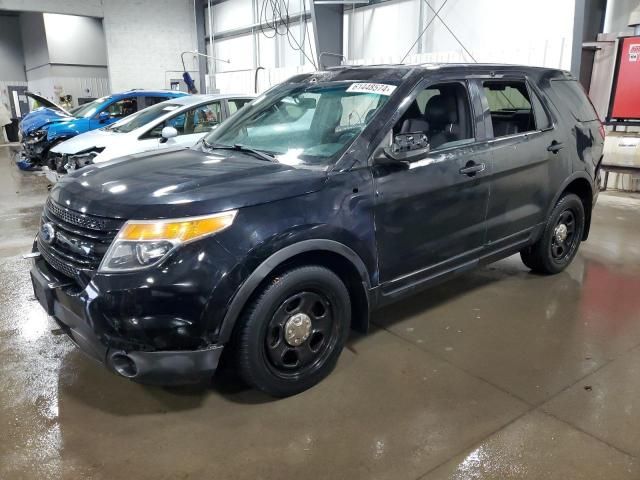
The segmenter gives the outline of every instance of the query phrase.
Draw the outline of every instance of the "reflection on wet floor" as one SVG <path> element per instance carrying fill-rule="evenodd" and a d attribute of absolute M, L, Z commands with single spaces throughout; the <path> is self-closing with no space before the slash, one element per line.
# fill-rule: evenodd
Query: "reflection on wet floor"
<path fill-rule="evenodd" d="M 640 198 L 618 194 L 600 195 L 590 238 L 569 270 L 551 278 L 530 274 L 516 256 L 462 276 L 374 314 L 374 330 L 368 336 L 353 335 L 334 373 L 318 387 L 292 398 L 276 401 L 244 387 L 226 371 L 210 385 L 167 389 L 143 386 L 119 378 L 80 353 L 46 316 L 33 297 L 28 278 L 29 264 L 18 255 L 29 249 L 46 193 L 46 181 L 37 175 L 22 175 L 9 163 L 5 147 L 0 147 L 0 403 L 0 424 L 4 433 L 0 448 L 0 478 L 253 478 L 422 478 L 638 478 L 640 447 L 640 307 Z"/>

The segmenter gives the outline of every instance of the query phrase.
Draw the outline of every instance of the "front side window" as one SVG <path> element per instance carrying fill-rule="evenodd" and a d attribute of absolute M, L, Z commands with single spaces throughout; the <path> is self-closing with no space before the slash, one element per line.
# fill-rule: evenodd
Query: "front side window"
<path fill-rule="evenodd" d="M 209 104 L 200 106 L 187 112 L 185 121 L 183 134 L 191 134 L 206 133 L 221 123 L 222 117 L 221 106 L 220 102 L 216 102 Z"/>
<path fill-rule="evenodd" d="M 137 111 L 137 98 L 126 98 L 121 100 L 114 102 L 107 106 L 105 110 L 111 118 L 123 118 L 129 116 Z"/>
<path fill-rule="evenodd" d="M 448 148 L 469 143 L 474 141 L 474 137 L 470 104 L 467 88 L 463 83 L 456 82 L 433 85 L 419 92 L 415 99 L 395 125 L 393 129 L 394 135 L 421 133 L 425 133 L 431 150 Z"/>
<path fill-rule="evenodd" d="M 494 137 L 507 136 L 537 130 L 531 102 L 525 81 L 499 80 L 483 81 L 483 90 L 488 103 L 491 116 Z"/>
<path fill-rule="evenodd" d="M 111 97 L 103 97 L 98 99 L 97 99 L 83 105 L 79 106 L 71 111 L 74 116 L 78 118 L 89 118 L 93 116 L 102 108 L 105 103 L 111 99 Z"/>
<path fill-rule="evenodd" d="M 371 121 L 376 113 L 388 100 L 395 87 L 389 85 L 351 82 L 330 83 L 300 86 L 285 86 L 269 91 L 232 117 L 205 138 L 206 145 L 225 147 L 239 145 L 268 153 L 275 156 L 277 161 L 289 164 L 328 165 L 337 158 Z"/>
<path fill-rule="evenodd" d="M 163 127 L 172 127 L 176 129 L 179 136 L 209 132 L 213 128 L 221 122 L 221 106 L 219 101 L 213 103 L 199 106 L 186 111 L 167 119 L 162 123 L 154 127 L 145 137 L 148 138 L 160 138 Z"/>
<path fill-rule="evenodd" d="M 127 117 L 105 128 L 106 130 L 118 133 L 128 133 L 149 123 L 162 116 L 166 115 L 170 112 L 181 107 L 177 104 L 167 103 L 162 103 L 149 107 Z"/>

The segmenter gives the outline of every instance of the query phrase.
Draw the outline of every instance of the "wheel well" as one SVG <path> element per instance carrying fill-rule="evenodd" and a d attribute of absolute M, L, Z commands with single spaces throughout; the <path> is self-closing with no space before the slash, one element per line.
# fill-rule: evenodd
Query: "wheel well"
<path fill-rule="evenodd" d="M 576 194 L 581 199 L 585 213 L 585 226 L 582 240 L 586 240 L 588 237 L 591 221 L 591 217 L 593 205 L 593 201 L 592 188 L 589 182 L 583 178 L 579 178 L 572 181 L 565 189 L 562 194 L 571 193 Z"/>
<path fill-rule="evenodd" d="M 274 276 L 289 269 L 305 265 L 319 265 L 327 268 L 340 277 L 350 294 L 352 315 L 351 325 L 353 329 L 365 333 L 367 332 L 369 325 L 369 307 L 367 287 L 363 282 L 362 278 L 356 267 L 347 259 L 338 253 L 322 250 L 305 252 L 295 255 L 281 263 L 274 269 L 266 280 L 267 281 Z"/>

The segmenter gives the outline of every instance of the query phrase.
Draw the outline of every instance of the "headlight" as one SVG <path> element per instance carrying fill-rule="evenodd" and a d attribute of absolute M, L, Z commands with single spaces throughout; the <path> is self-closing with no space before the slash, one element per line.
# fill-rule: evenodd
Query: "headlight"
<path fill-rule="evenodd" d="M 29 134 L 26 138 L 26 142 L 31 144 L 33 143 L 37 143 L 43 141 L 47 136 L 47 131 L 45 130 L 38 130 Z"/>
<path fill-rule="evenodd" d="M 99 268 L 99 272 L 119 272 L 139 270 L 158 264 L 180 245 L 220 232 L 231 225 L 238 211 L 235 210 L 207 216 L 151 221 L 142 221 L 130 220 L 124 224 L 103 259 Z"/>
<path fill-rule="evenodd" d="M 96 156 L 100 154 L 105 148 L 97 148 L 91 151 L 73 155 L 68 155 L 68 161 L 63 167 L 68 171 L 72 171 L 79 168 L 92 164 Z"/>

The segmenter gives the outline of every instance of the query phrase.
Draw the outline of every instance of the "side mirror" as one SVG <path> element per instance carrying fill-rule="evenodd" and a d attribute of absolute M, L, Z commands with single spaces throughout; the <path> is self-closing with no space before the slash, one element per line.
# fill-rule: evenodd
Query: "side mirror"
<path fill-rule="evenodd" d="M 108 112 L 104 111 L 103 111 L 98 114 L 98 120 L 101 124 L 105 123 L 111 118 Z"/>
<path fill-rule="evenodd" d="M 160 143 L 165 143 L 171 138 L 178 136 L 178 131 L 173 127 L 169 126 L 162 128 Z"/>
<path fill-rule="evenodd" d="M 427 135 L 422 132 L 409 133 L 399 134 L 395 136 L 391 145 L 383 149 L 384 155 L 391 160 L 401 162 L 412 162 L 423 158 L 430 150 L 430 146 Z"/>

